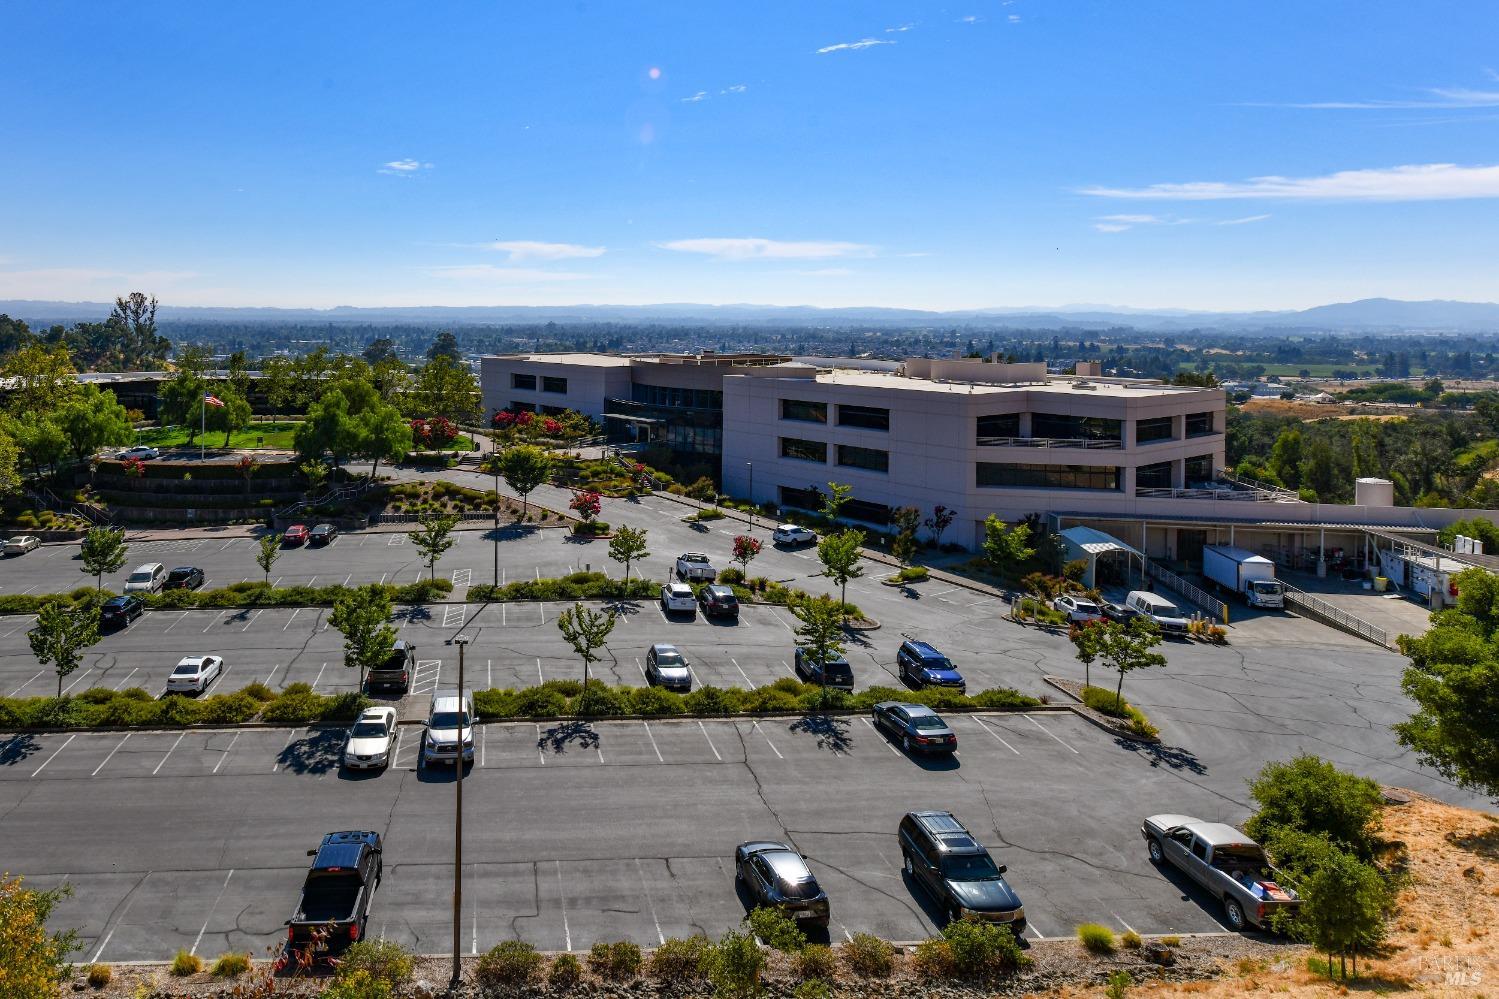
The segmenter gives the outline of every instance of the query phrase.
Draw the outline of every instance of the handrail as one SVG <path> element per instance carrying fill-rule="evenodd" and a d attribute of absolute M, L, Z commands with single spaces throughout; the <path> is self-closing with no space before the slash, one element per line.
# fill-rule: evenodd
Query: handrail
<path fill-rule="evenodd" d="M 1239 475 L 1225 469 L 1218 472 L 1218 477 L 1224 481 L 1244 486 L 1253 489 L 1283 497 L 1289 500 L 1300 500 L 1299 494 L 1291 490 L 1259 481 L 1247 476 Z"/>
<path fill-rule="evenodd" d="M 1138 487 L 1134 493 L 1139 498 L 1206 499 L 1223 501 L 1284 503 L 1301 502 L 1295 496 L 1288 497 L 1256 491 L 1224 489 L 1193 488 Z"/>
<path fill-rule="evenodd" d="M 1225 624 L 1229 622 L 1227 605 L 1176 574 L 1154 562 L 1148 562 L 1148 570 L 1151 575 L 1163 584 L 1212 614 Z"/>
<path fill-rule="evenodd" d="M 1384 629 L 1347 612 L 1330 603 L 1283 582 L 1286 603 L 1296 606 L 1306 614 L 1320 619 L 1329 624 L 1388 649 L 1395 648 L 1390 642 Z"/>
<path fill-rule="evenodd" d="M 337 502 L 357 497 L 372 488 L 375 483 L 369 481 L 365 481 L 340 487 L 318 497 L 303 499 L 275 512 L 276 517 L 286 517 L 291 516 L 305 509 L 328 502 Z"/>
<path fill-rule="evenodd" d="M 1018 437 L 980 436 L 975 439 L 978 447 L 1016 447 L 1049 449 L 1053 448 L 1074 449 L 1121 449 L 1124 443 L 1119 440 L 1103 439 Z"/>

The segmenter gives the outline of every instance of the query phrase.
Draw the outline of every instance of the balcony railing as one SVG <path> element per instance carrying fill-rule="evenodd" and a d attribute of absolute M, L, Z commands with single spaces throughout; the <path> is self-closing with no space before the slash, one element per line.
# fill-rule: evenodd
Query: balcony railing
<path fill-rule="evenodd" d="M 1182 488 L 1136 487 L 1136 497 L 1143 498 L 1199 499 L 1246 502 L 1275 502 L 1280 503 L 1301 502 L 1296 496 L 1262 490 L 1234 488 L 1232 484 L 1224 483 L 1219 485 Z"/>
<path fill-rule="evenodd" d="M 1008 447 L 1054 449 L 1121 449 L 1122 441 L 1107 439 L 1076 439 L 1019 437 L 994 437 L 978 436 L 977 447 Z"/>

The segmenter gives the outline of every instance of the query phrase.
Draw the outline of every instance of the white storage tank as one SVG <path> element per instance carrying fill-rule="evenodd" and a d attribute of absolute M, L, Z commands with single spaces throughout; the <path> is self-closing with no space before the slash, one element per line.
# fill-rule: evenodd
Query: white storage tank
<path fill-rule="evenodd" d="M 1380 478 L 1367 477 L 1357 479 L 1355 489 L 1355 504 L 1362 506 L 1378 506 L 1389 507 L 1395 505 L 1394 486 L 1392 481 Z"/>

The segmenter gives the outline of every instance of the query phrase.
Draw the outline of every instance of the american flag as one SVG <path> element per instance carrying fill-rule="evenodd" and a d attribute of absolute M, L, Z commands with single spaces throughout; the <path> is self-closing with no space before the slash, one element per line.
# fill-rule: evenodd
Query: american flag
<path fill-rule="evenodd" d="M 222 407 L 226 404 L 220 399 L 214 395 L 209 393 L 204 393 L 204 401 L 206 405 L 216 407 Z"/>

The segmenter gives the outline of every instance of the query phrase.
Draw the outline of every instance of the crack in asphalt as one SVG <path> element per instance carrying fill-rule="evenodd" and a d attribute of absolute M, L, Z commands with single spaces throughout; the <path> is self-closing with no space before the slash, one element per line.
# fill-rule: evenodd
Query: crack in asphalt
<path fill-rule="evenodd" d="M 539 882 L 539 861 L 533 861 L 529 864 L 533 876 L 532 893 L 533 912 L 527 913 L 517 913 L 509 919 L 509 929 L 512 936 L 516 941 L 521 939 L 520 931 L 517 925 L 518 920 L 525 918 L 532 918 L 539 919 L 540 915 Z"/>

